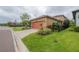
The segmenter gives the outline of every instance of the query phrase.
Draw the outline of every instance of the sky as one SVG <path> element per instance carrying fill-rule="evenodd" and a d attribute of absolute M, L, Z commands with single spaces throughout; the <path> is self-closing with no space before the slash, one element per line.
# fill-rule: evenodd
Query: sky
<path fill-rule="evenodd" d="M 31 19 L 44 15 L 54 16 L 59 15 L 65 15 L 67 18 L 72 19 L 73 18 L 72 15 L 72 11 L 79 9 L 79 6 L 0 6 L 0 23 L 5 23 L 9 21 L 13 21 L 12 22 L 16 20 L 17 22 L 21 21 L 21 20 L 20 16 L 24 13 L 26 13 L 30 15 L 30 19 Z"/>

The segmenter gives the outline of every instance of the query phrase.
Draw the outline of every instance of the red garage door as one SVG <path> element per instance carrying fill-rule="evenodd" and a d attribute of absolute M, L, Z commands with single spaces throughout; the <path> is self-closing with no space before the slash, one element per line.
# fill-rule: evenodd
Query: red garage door
<path fill-rule="evenodd" d="M 43 28 L 42 27 L 43 22 L 33 22 L 32 24 L 32 28 L 37 29 Z"/>

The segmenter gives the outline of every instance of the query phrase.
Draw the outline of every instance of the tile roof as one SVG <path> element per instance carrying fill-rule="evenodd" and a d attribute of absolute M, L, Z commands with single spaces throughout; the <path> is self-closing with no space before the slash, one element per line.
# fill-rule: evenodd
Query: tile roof
<path fill-rule="evenodd" d="M 31 20 L 31 21 L 35 20 L 39 20 L 39 19 L 47 17 L 48 18 L 50 18 L 54 20 L 61 21 L 64 19 L 64 20 L 67 19 L 64 15 L 60 15 L 54 16 L 52 17 L 47 15 L 43 15 L 43 16 L 38 17 Z M 63 19 L 60 18 L 63 17 Z"/>

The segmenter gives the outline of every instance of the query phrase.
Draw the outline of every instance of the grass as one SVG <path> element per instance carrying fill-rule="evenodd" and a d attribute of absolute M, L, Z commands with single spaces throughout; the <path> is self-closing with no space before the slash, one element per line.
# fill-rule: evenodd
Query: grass
<path fill-rule="evenodd" d="M 15 31 L 20 31 L 25 30 L 23 28 L 25 27 L 10 27 Z"/>
<path fill-rule="evenodd" d="M 31 34 L 28 36 L 22 39 L 22 40 L 26 46 L 27 46 L 30 51 L 37 52 L 77 52 L 78 51 L 79 53 L 79 33 L 78 32 L 70 31 L 68 29 L 60 32 L 55 32 L 51 34 L 44 36 L 39 35 L 35 33 Z"/>

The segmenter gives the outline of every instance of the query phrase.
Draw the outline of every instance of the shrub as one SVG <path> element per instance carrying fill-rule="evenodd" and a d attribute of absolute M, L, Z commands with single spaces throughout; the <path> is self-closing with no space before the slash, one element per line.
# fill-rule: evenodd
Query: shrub
<path fill-rule="evenodd" d="M 38 32 L 38 34 L 42 35 L 46 35 L 51 33 L 52 32 L 51 29 L 45 28 L 47 29 L 40 29 Z"/>
<path fill-rule="evenodd" d="M 74 30 L 75 32 L 79 32 L 79 26 L 77 27 L 75 27 Z"/>
<path fill-rule="evenodd" d="M 52 26 L 51 30 L 52 29 L 54 31 L 61 31 L 62 29 L 62 25 L 61 27 L 60 23 L 56 22 L 58 23 L 53 23 Z"/>
<path fill-rule="evenodd" d="M 69 27 L 68 30 L 70 31 L 74 31 L 74 27 Z"/>
<path fill-rule="evenodd" d="M 63 27 L 63 29 L 65 29 L 69 27 L 69 22 L 70 24 L 69 20 L 64 20 Z"/>
<path fill-rule="evenodd" d="M 75 27 L 75 22 L 71 20 L 69 26 L 71 27 Z"/>

